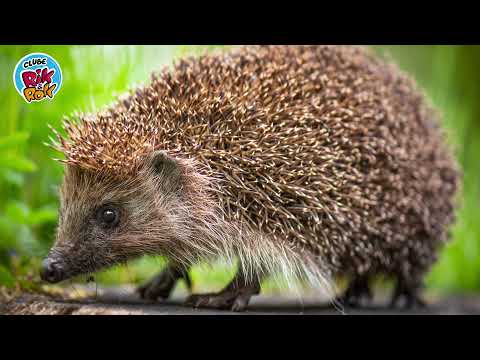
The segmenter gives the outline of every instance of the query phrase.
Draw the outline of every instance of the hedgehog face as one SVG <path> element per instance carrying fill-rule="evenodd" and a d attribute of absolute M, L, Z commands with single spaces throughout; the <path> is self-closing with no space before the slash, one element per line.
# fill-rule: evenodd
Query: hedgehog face
<path fill-rule="evenodd" d="M 180 233 L 185 234 L 179 226 L 184 223 L 181 210 L 180 192 L 180 172 L 175 161 L 162 152 L 158 152 L 146 158 L 134 176 L 119 179 L 97 171 L 83 169 L 74 165 L 68 165 L 61 191 L 61 203 L 59 223 L 56 242 L 45 261 L 41 275 L 45 281 L 56 282 L 81 274 L 89 273 L 148 253 L 157 254 L 170 243 L 177 241 Z"/>

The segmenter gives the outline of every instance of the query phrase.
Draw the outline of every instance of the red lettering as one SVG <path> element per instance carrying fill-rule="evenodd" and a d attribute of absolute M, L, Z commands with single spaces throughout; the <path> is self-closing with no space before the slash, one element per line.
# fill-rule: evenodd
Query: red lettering
<path fill-rule="evenodd" d="M 36 87 L 37 83 L 36 81 L 37 75 L 35 71 L 24 71 L 22 74 L 22 79 L 26 87 Z"/>
<path fill-rule="evenodd" d="M 46 66 L 42 71 L 42 83 L 45 82 L 49 83 L 49 85 L 52 81 L 52 79 L 51 79 L 55 71 L 54 69 L 53 69 L 47 73 L 48 69 Z"/>

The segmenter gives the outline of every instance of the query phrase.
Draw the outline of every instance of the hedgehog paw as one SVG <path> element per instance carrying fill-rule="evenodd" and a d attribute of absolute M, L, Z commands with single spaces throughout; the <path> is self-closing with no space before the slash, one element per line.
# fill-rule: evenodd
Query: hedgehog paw
<path fill-rule="evenodd" d="M 140 297 L 146 300 L 156 301 L 159 298 L 165 299 L 169 297 L 178 280 L 181 278 L 185 279 L 186 282 L 189 289 L 191 288 L 191 281 L 187 271 L 180 270 L 172 267 L 169 267 L 163 271 L 148 282 L 142 286 L 137 289 L 137 293 L 139 293 Z"/>
<path fill-rule="evenodd" d="M 216 309 L 238 311 L 236 312 L 244 311 L 248 305 L 251 297 L 259 293 L 260 291 L 260 285 L 258 279 L 248 283 L 245 280 L 241 274 L 237 274 L 230 284 L 221 291 L 217 293 L 200 294 L 192 295 L 186 299 L 186 306 L 192 306 L 196 308 L 211 308 Z"/>
<path fill-rule="evenodd" d="M 406 292 L 396 293 L 392 298 L 389 305 L 390 308 L 401 308 L 406 310 L 413 309 L 421 309 L 427 306 L 426 302 L 416 293 Z M 400 301 L 403 297 L 403 303 Z"/>
<path fill-rule="evenodd" d="M 223 310 L 230 310 L 238 312 L 244 311 L 247 307 L 251 297 L 254 295 L 250 293 L 246 294 L 239 294 L 231 292 L 219 292 L 221 293 L 198 294 L 189 296 L 185 303 L 187 306 L 191 306 L 197 308 L 207 308 Z"/>
<path fill-rule="evenodd" d="M 416 286 L 408 285 L 405 281 L 399 280 L 397 285 L 392 296 L 389 306 L 391 308 L 416 309 L 420 309 L 426 307 L 426 302 L 420 297 L 421 282 L 415 282 Z M 403 302 L 400 301 L 403 299 Z"/>
<path fill-rule="evenodd" d="M 368 278 L 364 277 L 357 277 L 350 283 L 347 289 L 344 294 L 340 296 L 337 300 L 347 306 L 354 308 L 364 307 L 370 303 L 373 297 L 372 293 L 368 284 Z"/>
<path fill-rule="evenodd" d="M 207 294 L 198 294 L 189 296 L 186 301 L 186 305 L 191 306 L 197 308 L 205 308 L 222 309 L 227 310 L 225 309 L 230 309 L 232 305 L 235 298 L 232 294 L 222 293 L 211 293 Z"/>

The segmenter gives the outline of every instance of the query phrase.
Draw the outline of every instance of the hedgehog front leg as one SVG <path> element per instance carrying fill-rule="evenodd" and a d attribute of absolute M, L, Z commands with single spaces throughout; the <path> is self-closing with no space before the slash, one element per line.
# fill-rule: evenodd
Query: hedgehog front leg
<path fill-rule="evenodd" d="M 410 309 L 415 307 L 422 308 L 426 306 L 425 301 L 421 298 L 420 293 L 423 287 L 423 274 L 421 275 L 417 275 L 412 278 L 401 275 L 397 275 L 397 283 L 392 296 L 390 304 L 390 308 L 398 307 L 399 301 L 403 298 L 404 300 L 403 307 L 406 309 Z"/>
<path fill-rule="evenodd" d="M 366 302 L 370 302 L 373 297 L 371 290 L 369 286 L 369 280 L 368 276 L 355 276 L 348 286 L 346 292 L 337 299 L 341 302 L 351 307 L 359 307 L 363 306 Z"/>
<path fill-rule="evenodd" d="M 137 291 L 143 299 L 152 300 L 157 300 L 159 297 L 164 299 L 169 297 L 177 281 L 181 279 L 184 279 L 189 290 L 191 290 L 191 280 L 189 276 L 188 271 L 185 267 L 174 264 L 169 264 L 165 269 L 145 284 L 137 289 Z"/>
<path fill-rule="evenodd" d="M 260 293 L 260 280 L 256 277 L 250 281 L 247 281 L 241 272 L 238 272 L 233 279 L 224 289 L 217 293 L 200 294 L 192 295 L 186 300 L 186 305 L 203 308 L 211 308 L 236 311 L 241 311 L 245 310 L 252 296 Z"/>

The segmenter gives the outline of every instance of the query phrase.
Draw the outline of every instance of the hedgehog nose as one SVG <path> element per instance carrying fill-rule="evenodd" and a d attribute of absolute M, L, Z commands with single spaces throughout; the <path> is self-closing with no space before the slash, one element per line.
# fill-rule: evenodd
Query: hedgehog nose
<path fill-rule="evenodd" d="M 56 283 L 64 279 L 64 271 L 61 265 L 53 260 L 47 258 L 43 263 L 42 266 L 40 273 L 40 276 L 42 280 L 52 283 Z"/>

